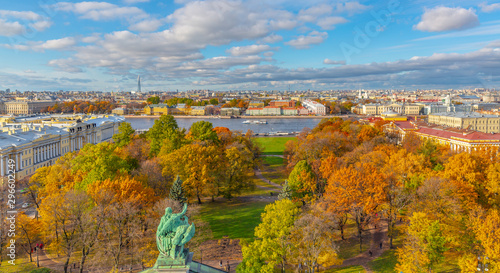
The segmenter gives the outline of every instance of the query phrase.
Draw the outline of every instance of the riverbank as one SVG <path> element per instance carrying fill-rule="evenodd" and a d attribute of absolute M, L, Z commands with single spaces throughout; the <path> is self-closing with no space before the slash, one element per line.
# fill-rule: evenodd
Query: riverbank
<path fill-rule="evenodd" d="M 318 116 L 239 116 L 236 118 L 234 117 L 232 118 L 228 116 L 194 116 L 178 115 L 174 115 L 174 118 L 199 119 L 318 119 L 338 117 L 344 118 L 348 118 L 348 115 L 338 115 Z M 122 117 L 129 118 L 159 118 L 161 115 L 149 115 L 145 116 L 129 115 L 125 115 Z"/>

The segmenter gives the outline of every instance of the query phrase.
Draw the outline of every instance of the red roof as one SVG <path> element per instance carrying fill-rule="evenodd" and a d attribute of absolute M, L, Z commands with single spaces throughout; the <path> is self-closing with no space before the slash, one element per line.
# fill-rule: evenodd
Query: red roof
<path fill-rule="evenodd" d="M 398 127 L 404 130 L 407 129 L 415 129 L 415 127 L 413 123 L 409 121 L 395 121 L 394 124 Z"/>
<path fill-rule="evenodd" d="M 416 131 L 416 132 L 443 138 L 447 138 L 449 139 L 453 137 L 455 138 L 467 140 L 500 140 L 500 134 L 495 134 L 472 131 L 472 132 L 464 130 L 462 133 L 458 132 L 454 132 L 440 129 L 429 128 L 423 127 Z"/>
<path fill-rule="evenodd" d="M 292 107 L 284 107 L 283 110 L 296 110 L 296 108 Z"/>
<path fill-rule="evenodd" d="M 263 110 L 263 108 L 249 108 L 246 110 Z"/>

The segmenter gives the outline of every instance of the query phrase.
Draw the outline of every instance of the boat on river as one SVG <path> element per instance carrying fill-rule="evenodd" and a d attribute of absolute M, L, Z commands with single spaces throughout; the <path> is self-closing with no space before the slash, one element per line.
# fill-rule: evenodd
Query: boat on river
<path fill-rule="evenodd" d="M 267 121 L 265 120 L 246 120 L 241 123 L 245 124 L 267 124 Z"/>

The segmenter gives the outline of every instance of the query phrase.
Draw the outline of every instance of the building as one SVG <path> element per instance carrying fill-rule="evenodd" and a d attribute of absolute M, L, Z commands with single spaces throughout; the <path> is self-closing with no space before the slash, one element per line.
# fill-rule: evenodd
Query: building
<path fill-rule="evenodd" d="M 295 107 L 295 101 L 291 100 L 274 100 L 269 103 L 269 106 L 278 107 Z"/>
<path fill-rule="evenodd" d="M 250 101 L 249 104 L 249 108 L 255 108 L 264 107 L 264 102 L 262 101 Z"/>
<path fill-rule="evenodd" d="M 236 107 L 231 107 L 233 108 L 221 108 L 220 113 L 221 116 L 237 116 L 241 114 L 241 109 Z"/>
<path fill-rule="evenodd" d="M 298 109 L 293 107 L 285 107 L 281 109 L 283 110 L 282 111 L 283 115 L 288 116 L 294 116 L 298 115 Z"/>
<path fill-rule="evenodd" d="M 204 116 L 206 114 L 205 107 L 206 106 L 192 106 L 191 109 L 191 115 L 196 116 Z"/>
<path fill-rule="evenodd" d="M 82 119 L 75 119 L 71 120 L 67 119 L 46 120 L 39 123 L 11 123 L 1 122 L 0 127 L 0 177 L 4 182 L 12 165 L 15 170 L 17 181 L 33 174 L 38 168 L 53 165 L 57 159 L 67 153 L 80 150 L 85 144 L 89 143 L 96 144 L 105 141 L 111 141 L 114 134 L 118 132 L 118 128 L 121 123 L 125 121 L 124 118 L 116 116 L 87 116 Z M 14 160 L 15 164 L 9 164 L 9 160 Z"/>
<path fill-rule="evenodd" d="M 311 114 L 318 115 L 323 116 L 321 115 L 326 115 L 326 107 L 322 104 L 318 102 L 310 100 L 305 100 L 302 102 L 302 106 L 308 109 Z"/>
<path fill-rule="evenodd" d="M 265 116 L 278 116 L 282 115 L 281 111 L 281 107 L 267 106 L 263 108 L 262 114 Z"/>
<path fill-rule="evenodd" d="M 138 85 L 137 92 L 140 93 L 141 93 L 141 86 L 140 75 L 138 75 Z"/>
<path fill-rule="evenodd" d="M 246 115 L 255 116 L 259 116 L 263 115 L 263 108 L 259 108 L 255 107 L 253 108 L 248 108 L 246 111 Z"/>
<path fill-rule="evenodd" d="M 418 104 L 408 104 L 404 103 L 400 104 L 399 103 L 383 104 L 378 104 L 370 103 L 372 104 L 358 105 L 356 108 L 356 113 L 364 115 L 380 115 L 385 112 L 393 111 L 401 115 L 419 115 L 423 106 Z"/>
<path fill-rule="evenodd" d="M 468 113 L 462 112 L 457 113 L 444 113 L 432 114 L 428 116 L 428 122 L 432 124 L 440 125 L 454 128 L 465 129 L 473 130 L 486 133 L 500 133 L 500 116 L 496 115 L 486 115 L 474 112 Z"/>
<path fill-rule="evenodd" d="M 22 114 L 24 115 L 41 113 L 42 109 L 53 106 L 57 103 L 54 101 L 9 101 L 7 102 L 3 102 L 3 106 L 4 112 L 2 113 L 9 114 Z"/>
<path fill-rule="evenodd" d="M 120 115 L 124 115 L 128 114 L 128 110 L 127 108 L 119 107 L 120 108 L 116 108 L 112 110 L 112 114 Z"/>
<path fill-rule="evenodd" d="M 298 115 L 309 115 L 309 110 L 306 108 L 302 106 L 297 108 L 298 112 Z"/>
<path fill-rule="evenodd" d="M 165 114 L 165 115 L 169 114 L 173 114 L 173 107 L 169 106 L 166 104 L 152 104 L 150 105 L 146 105 L 144 109 L 144 113 L 147 115 L 161 115 Z"/>
<path fill-rule="evenodd" d="M 405 138 L 408 133 L 413 132 L 419 137 L 424 140 L 430 140 L 436 143 L 449 146 L 451 151 L 458 152 L 469 152 L 492 147 L 500 148 L 500 134 L 479 132 L 470 130 L 452 128 L 435 125 L 430 125 L 420 121 L 392 121 L 391 123 L 384 125 L 384 130 L 389 133 L 393 133 L 397 137 L 400 143 Z"/>

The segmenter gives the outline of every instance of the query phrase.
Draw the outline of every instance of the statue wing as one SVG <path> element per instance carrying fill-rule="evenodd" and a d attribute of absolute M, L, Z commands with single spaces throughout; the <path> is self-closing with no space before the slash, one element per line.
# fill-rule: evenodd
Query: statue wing
<path fill-rule="evenodd" d="M 186 244 L 187 242 L 191 240 L 195 233 L 195 227 L 193 222 L 187 229 L 184 234 L 184 236 L 181 242 L 182 245 Z"/>

